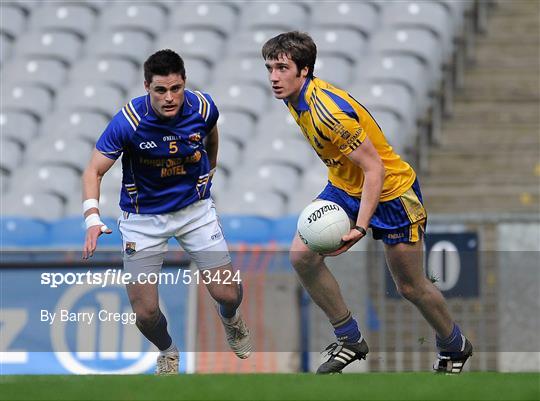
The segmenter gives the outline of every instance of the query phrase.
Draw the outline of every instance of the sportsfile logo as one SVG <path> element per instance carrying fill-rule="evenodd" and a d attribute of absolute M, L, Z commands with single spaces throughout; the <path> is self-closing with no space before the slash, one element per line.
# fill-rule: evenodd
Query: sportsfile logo
<path fill-rule="evenodd" d="M 139 144 L 139 148 L 144 150 L 145 149 L 152 149 L 157 147 L 157 144 L 153 141 L 146 141 L 148 142 L 143 142 Z"/>

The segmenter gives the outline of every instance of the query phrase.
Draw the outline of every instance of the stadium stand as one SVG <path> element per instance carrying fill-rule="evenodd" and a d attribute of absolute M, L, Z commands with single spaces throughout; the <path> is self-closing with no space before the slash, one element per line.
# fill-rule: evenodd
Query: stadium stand
<path fill-rule="evenodd" d="M 30 59 L 26 60 L 18 59 L 5 64 L 3 73 L 8 82 L 16 84 L 29 84 L 42 87 L 54 94 L 62 85 L 66 81 L 67 73 L 67 69 L 59 60 L 35 59 Z"/>
<path fill-rule="evenodd" d="M 463 86 L 464 67 L 478 45 L 477 32 L 485 31 L 487 2 L 476 1 L 366 2 L 317 3 L 312 1 L 247 3 L 242 1 L 172 3 L 165 1 L 127 5 L 88 1 L 43 4 L 29 1 L 2 2 L 1 52 L 2 100 L 0 123 L 2 130 L 2 199 L 18 196 L 16 185 L 26 167 L 36 168 L 28 182 L 36 181 L 36 190 L 42 187 L 38 172 L 43 163 L 59 177 L 64 170 L 66 183 L 73 181 L 73 173 L 81 172 L 93 144 L 110 118 L 125 101 L 144 94 L 142 83 L 142 64 L 150 52 L 165 46 L 179 51 L 186 61 L 189 88 L 209 92 L 221 111 L 219 125 L 221 136 L 219 172 L 213 185 L 216 199 L 226 211 L 278 216 L 295 213 L 316 194 L 325 175 L 323 167 L 307 146 L 299 146 L 304 140 L 281 102 L 271 99 L 260 54 L 261 45 L 267 38 L 289 29 L 306 30 L 312 34 L 319 48 L 316 75 L 348 90 L 373 113 L 393 146 L 426 175 L 427 158 L 431 154 L 446 160 L 445 152 L 427 144 L 441 142 L 442 110 L 451 111 L 452 89 Z M 52 185 L 67 204 L 48 199 L 56 216 L 61 217 L 77 212 L 78 193 Z M 249 202 L 259 192 L 249 191 L 241 202 L 234 202 L 235 190 L 247 190 L 257 181 L 271 193 L 265 203 L 276 200 L 269 210 Z M 118 165 L 103 182 L 104 196 L 110 197 L 119 187 L 120 170 Z M 114 203 L 108 203 L 107 215 L 115 215 Z M 452 132 L 443 140 L 457 140 L 458 134 Z M 255 172 L 249 180 L 241 179 L 248 171 Z M 458 101 L 456 109 L 463 116 L 463 107 Z M 12 205 L 7 210 L 26 210 Z M 437 164 L 437 157 L 433 156 L 429 162 Z M 286 196 L 292 186 L 298 190 Z"/>
<path fill-rule="evenodd" d="M 14 111 L 2 111 L 0 114 L 0 128 L 2 131 L 2 140 L 7 139 L 18 142 L 21 146 L 25 146 L 30 140 L 38 135 L 38 122 L 29 113 Z"/>
<path fill-rule="evenodd" d="M 212 30 L 226 38 L 235 30 L 237 22 L 237 12 L 235 8 L 226 2 L 203 2 L 193 3 L 184 3 L 172 8 L 171 21 L 171 29 L 176 29 L 182 31 L 193 29 Z"/>
<path fill-rule="evenodd" d="M 53 3 L 51 4 L 45 4 L 41 7 L 37 8 L 31 15 L 30 24 L 33 30 L 47 32 L 56 31 L 72 33 L 76 34 L 80 38 L 85 40 L 92 31 L 96 22 L 96 16 L 92 8 L 84 4 L 65 4 Z"/>

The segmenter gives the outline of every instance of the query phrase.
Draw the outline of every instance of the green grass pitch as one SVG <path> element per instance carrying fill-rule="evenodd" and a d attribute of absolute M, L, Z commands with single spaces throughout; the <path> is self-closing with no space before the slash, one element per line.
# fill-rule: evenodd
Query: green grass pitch
<path fill-rule="evenodd" d="M 128 376 L 0 376 L 0 400 L 65 400 L 69 399 L 84 400 L 178 400 L 182 399 L 197 400 L 540 400 L 540 373 L 507 374 L 486 372 L 482 373 L 465 373 L 453 376 L 428 373 L 377 373 L 318 376 L 310 374 L 256 374 L 234 375 L 186 375 L 158 377 L 148 375 Z"/>

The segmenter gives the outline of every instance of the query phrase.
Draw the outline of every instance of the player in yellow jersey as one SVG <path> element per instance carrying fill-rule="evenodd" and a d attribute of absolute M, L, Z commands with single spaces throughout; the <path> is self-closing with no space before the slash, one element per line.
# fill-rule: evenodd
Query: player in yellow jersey
<path fill-rule="evenodd" d="M 328 184 L 316 198 L 334 201 L 344 208 L 352 221 L 350 233 L 343 237 L 344 245 L 335 252 L 328 255 L 320 255 L 308 249 L 297 234 L 291 245 L 290 258 L 300 280 L 314 301 L 325 313 L 333 326 L 337 341 L 327 347 L 329 358 L 319 368 L 317 373 L 339 373 L 354 360 L 364 359 L 369 350 L 355 320 L 344 301 L 337 282 L 323 261 L 326 256 L 334 256 L 346 251 L 366 235 L 367 228 L 371 228 L 374 238 L 383 241 L 387 263 L 399 293 L 416 306 L 435 331 L 439 353 L 434 366 L 435 371 L 459 373 L 468 357 L 472 355 L 472 346 L 452 319 L 442 294 L 423 273 L 423 235 L 427 217 L 415 171 L 393 151 L 376 121 L 358 101 L 345 91 L 313 76 L 317 50 L 312 38 L 304 33 L 288 31 L 267 41 L 261 49 L 274 96 L 284 101 L 305 137 L 328 168 Z"/>

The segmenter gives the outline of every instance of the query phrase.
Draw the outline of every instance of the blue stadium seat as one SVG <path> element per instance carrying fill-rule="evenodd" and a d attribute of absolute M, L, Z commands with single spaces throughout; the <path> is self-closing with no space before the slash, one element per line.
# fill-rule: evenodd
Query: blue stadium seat
<path fill-rule="evenodd" d="M 2 248 L 9 247 L 39 247 L 46 246 L 49 242 L 49 225 L 40 220 L 24 217 L 17 217 L 3 216 L 0 220 L 0 245 Z"/>
<path fill-rule="evenodd" d="M 84 219 L 80 216 L 72 216 L 57 220 L 51 224 L 50 241 L 51 246 L 55 247 L 78 248 L 82 249 L 84 243 L 86 230 L 85 231 Z M 107 226 L 113 230 L 113 233 L 108 235 L 105 234 L 100 236 L 98 240 L 98 249 L 107 248 L 118 248 L 122 246 L 122 241 L 117 227 L 117 223 L 115 219 L 105 217 L 101 219 Z"/>
<path fill-rule="evenodd" d="M 290 244 L 295 235 L 297 231 L 297 227 L 298 215 L 292 214 L 274 220 L 272 227 L 272 231 L 271 236 L 278 244 Z"/>
<path fill-rule="evenodd" d="M 229 244 L 239 243 L 260 244 L 270 242 L 272 226 L 271 220 L 265 218 L 252 216 L 230 215 L 223 216 L 220 216 L 220 221 L 226 240 Z"/>

